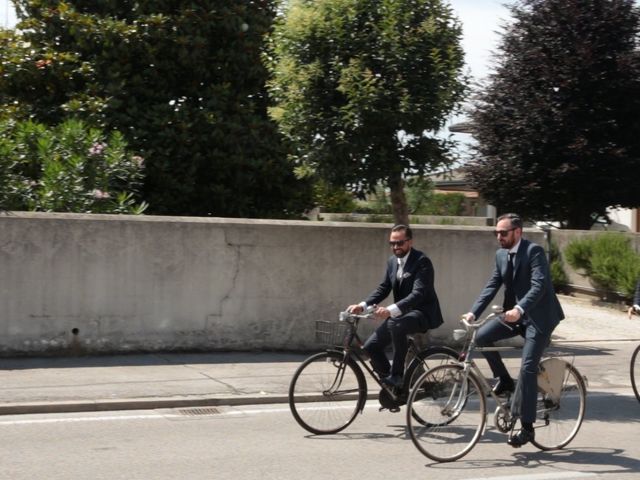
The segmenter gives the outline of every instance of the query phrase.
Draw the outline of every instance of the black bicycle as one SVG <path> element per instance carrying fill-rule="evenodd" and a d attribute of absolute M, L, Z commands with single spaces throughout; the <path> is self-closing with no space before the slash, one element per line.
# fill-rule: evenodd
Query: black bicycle
<path fill-rule="evenodd" d="M 640 384 L 640 365 L 637 364 L 640 362 L 640 345 L 638 345 L 634 351 L 631 358 L 630 367 L 630 373 L 631 383 L 635 396 L 640 403 L 640 394 L 639 390 Z M 640 314 L 640 311 L 633 306 L 635 314 Z"/>
<path fill-rule="evenodd" d="M 443 346 L 432 346 L 421 350 L 417 348 L 414 339 L 410 335 L 403 385 L 399 387 L 392 387 L 385 384 L 369 362 L 363 343 L 357 332 L 360 320 L 373 318 L 373 313 L 357 314 L 341 311 L 338 322 L 316 321 L 316 340 L 321 343 L 331 345 L 326 350 L 313 355 L 303 361 L 293 376 L 290 384 L 288 398 L 291 411 L 298 424 L 308 431 L 315 434 L 334 434 L 344 429 L 354 421 L 358 413 L 362 413 L 369 394 L 366 379 L 361 364 L 381 388 L 377 396 L 381 406 L 380 410 L 387 409 L 396 413 L 406 402 L 408 394 L 415 380 L 423 373 L 440 364 L 457 361 L 458 353 L 453 349 Z"/>

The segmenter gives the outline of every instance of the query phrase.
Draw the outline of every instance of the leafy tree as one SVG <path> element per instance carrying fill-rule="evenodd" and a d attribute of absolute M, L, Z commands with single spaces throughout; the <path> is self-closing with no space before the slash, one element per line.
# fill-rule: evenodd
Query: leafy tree
<path fill-rule="evenodd" d="M 265 34 L 270 30 L 275 14 L 275 0 L 204 0 L 196 2 L 168 0 L 15 0 L 24 41 L 30 48 L 0 54 L 3 58 L 1 90 L 20 106 L 22 114 L 48 124 L 55 124 L 72 115 L 102 128 L 122 131 L 131 147 L 142 154 L 146 162 L 144 194 L 152 213 L 257 217 L 262 216 L 284 217 L 295 214 L 307 206 L 310 196 L 308 185 L 296 179 L 275 124 L 268 118 L 265 85 L 267 72 L 260 60 Z"/>
<path fill-rule="evenodd" d="M 484 197 L 501 211 L 516 211 L 535 220 L 560 221 L 564 227 L 588 230 L 598 216 L 604 216 L 608 206 L 633 207 L 639 206 L 638 181 L 640 177 L 640 58 L 638 52 L 639 14 L 633 0 L 520 0 L 510 7 L 513 22 L 506 27 L 495 59 L 496 63 L 487 88 L 478 95 L 473 114 L 474 133 L 478 143 L 473 162 L 467 167 L 471 183 Z"/>
<path fill-rule="evenodd" d="M 390 190 L 395 221 L 408 221 L 408 209 L 403 187 L 405 174 L 417 175 L 449 165 L 452 159 L 447 154 L 452 142 L 436 135 L 463 97 L 463 52 L 460 45 L 461 27 L 448 5 L 439 0 L 290 0 L 272 36 L 272 50 L 268 59 L 273 78 L 268 87 L 276 104 L 270 112 L 295 150 L 293 157 L 299 174 L 319 177 L 333 185 L 346 186 L 361 196 L 371 191 L 382 181 Z"/>
<path fill-rule="evenodd" d="M 53 128 L 29 121 L 19 122 L 5 120 L 0 122 L 0 208 L 7 210 L 20 210 L 87 213 L 117 213 L 140 214 L 146 209 L 146 204 L 137 202 L 136 198 L 143 176 L 143 159 L 129 152 L 125 141 L 119 132 L 112 132 L 107 135 L 76 120 L 69 120 Z"/>

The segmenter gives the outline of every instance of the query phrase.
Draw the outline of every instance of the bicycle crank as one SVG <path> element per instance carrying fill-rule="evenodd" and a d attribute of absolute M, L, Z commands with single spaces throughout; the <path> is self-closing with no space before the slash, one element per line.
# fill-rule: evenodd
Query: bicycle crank
<path fill-rule="evenodd" d="M 494 413 L 494 424 L 497 429 L 501 432 L 506 433 L 510 432 L 513 428 L 515 421 L 511 416 L 509 409 L 503 406 L 498 406 Z"/>
<path fill-rule="evenodd" d="M 379 397 L 379 402 L 381 406 L 379 412 L 386 409 L 393 413 L 396 413 L 400 411 L 400 403 L 398 402 L 398 398 L 393 396 L 387 389 L 384 388 L 380 390 Z"/>

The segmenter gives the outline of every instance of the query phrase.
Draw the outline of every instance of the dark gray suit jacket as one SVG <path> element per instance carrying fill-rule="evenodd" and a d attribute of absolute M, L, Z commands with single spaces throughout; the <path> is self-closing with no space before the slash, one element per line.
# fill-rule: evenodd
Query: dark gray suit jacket
<path fill-rule="evenodd" d="M 425 317 L 424 330 L 436 328 L 443 323 L 443 319 L 437 295 L 434 286 L 434 268 L 429 258 L 422 252 L 412 248 L 403 269 L 403 277 L 399 282 L 396 277 L 398 267 L 397 257 L 392 256 L 388 259 L 386 272 L 381 283 L 369 296 L 365 301 L 367 305 L 379 304 L 393 291 L 394 302 L 404 315 L 411 311 L 419 311 Z"/>
<path fill-rule="evenodd" d="M 542 247 L 523 238 L 521 242 L 515 259 L 513 285 L 517 303 L 524 311 L 523 322 L 531 322 L 537 330 L 544 334 L 550 334 L 560 321 L 564 318 L 564 314 L 553 287 L 548 263 L 545 253 Z M 508 249 L 499 249 L 496 253 L 495 267 L 492 275 L 482 292 L 472 307 L 471 312 L 478 318 L 491 302 L 503 283 L 506 272 L 508 259 Z"/>

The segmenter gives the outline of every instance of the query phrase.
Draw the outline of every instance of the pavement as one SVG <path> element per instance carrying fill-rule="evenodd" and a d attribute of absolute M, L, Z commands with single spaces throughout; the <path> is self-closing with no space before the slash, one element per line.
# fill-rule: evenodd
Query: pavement
<path fill-rule="evenodd" d="M 25 358 L 0 358 L 0 415 L 15 414 L 177 408 L 274 403 L 286 403 L 289 382 L 298 365 L 310 353 L 258 352 L 214 352 L 210 353 L 158 353 L 104 356 Z M 606 304 L 587 298 L 560 296 L 566 318 L 554 332 L 553 343 L 574 353 L 580 371 L 588 377 L 590 390 L 621 387 L 628 375 L 628 362 L 620 369 L 620 359 L 614 360 L 612 345 L 625 344 L 627 348 L 640 342 L 640 317 L 628 320 L 624 306 Z M 611 371 L 620 374 L 613 379 Z M 513 359 L 506 361 L 518 362 L 515 354 Z"/>

